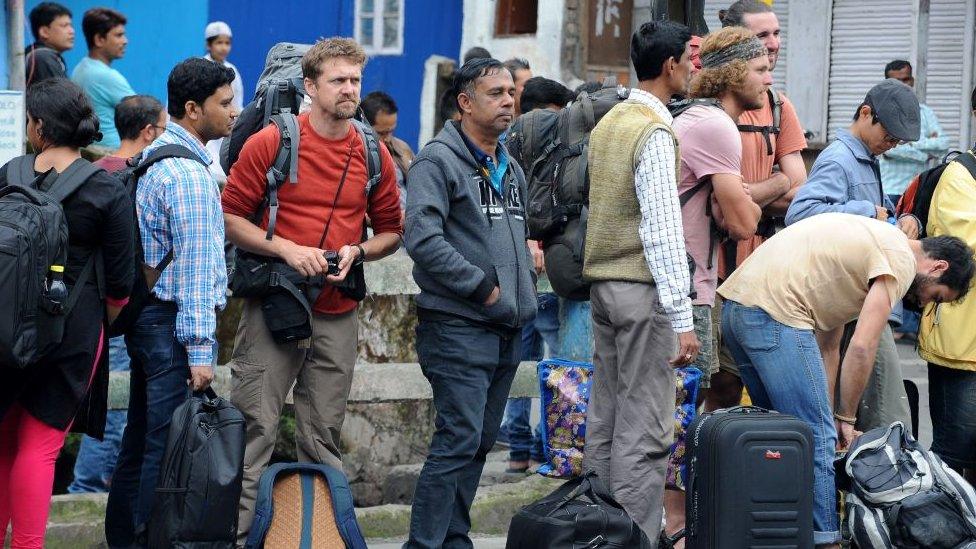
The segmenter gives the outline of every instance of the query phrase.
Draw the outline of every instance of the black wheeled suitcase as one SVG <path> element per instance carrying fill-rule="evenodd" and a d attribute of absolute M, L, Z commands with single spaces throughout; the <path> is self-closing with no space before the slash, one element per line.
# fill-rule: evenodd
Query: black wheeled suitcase
<path fill-rule="evenodd" d="M 737 407 L 701 415 L 690 427 L 688 441 L 688 491 L 686 501 L 686 545 L 687 549 L 813 548 L 814 455 L 812 431 L 806 423 L 792 416 L 753 407 Z"/>

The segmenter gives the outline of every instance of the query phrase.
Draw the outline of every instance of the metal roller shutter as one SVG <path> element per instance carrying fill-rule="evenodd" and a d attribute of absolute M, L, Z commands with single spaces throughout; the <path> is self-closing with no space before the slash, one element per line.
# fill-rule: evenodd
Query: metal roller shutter
<path fill-rule="evenodd" d="M 883 67 L 893 59 L 911 60 L 913 36 L 916 31 L 912 0 L 833 0 L 828 103 L 828 136 L 832 140 L 837 129 L 848 126 L 851 122 L 855 111 L 869 89 L 883 79 Z"/>
<path fill-rule="evenodd" d="M 936 114 L 943 131 L 950 139 L 950 148 L 963 148 L 968 147 L 969 105 L 971 89 L 969 83 L 964 81 L 964 71 L 962 66 L 969 58 L 965 53 L 967 20 L 971 21 L 972 16 L 967 14 L 972 8 L 971 1 L 963 0 L 932 0 L 930 7 L 927 52 L 927 62 L 926 103 Z"/>
<path fill-rule="evenodd" d="M 781 45 L 777 65 L 773 72 L 773 79 L 776 89 L 787 89 L 786 74 L 787 47 L 788 47 L 789 0 L 773 0 L 773 10 L 777 15 L 781 31 Z M 704 5 L 706 23 L 711 32 L 721 28 L 721 24 L 718 18 L 718 11 L 729 7 L 735 0 L 705 0 Z"/>

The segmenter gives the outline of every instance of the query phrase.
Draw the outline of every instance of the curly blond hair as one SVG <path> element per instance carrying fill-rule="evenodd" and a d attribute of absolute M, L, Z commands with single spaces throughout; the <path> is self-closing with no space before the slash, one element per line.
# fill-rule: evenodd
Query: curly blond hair
<path fill-rule="evenodd" d="M 345 58 L 354 63 L 364 67 L 366 62 L 366 52 L 353 38 L 339 37 L 332 37 L 317 41 L 302 57 L 302 69 L 304 77 L 316 80 L 321 74 L 321 67 L 322 63 L 334 58 Z"/>
<path fill-rule="evenodd" d="M 691 83 L 689 93 L 691 97 L 700 98 L 715 98 L 727 91 L 741 90 L 747 76 L 748 66 L 746 61 L 738 59 L 719 67 L 704 68 L 694 77 Z M 753 39 L 755 35 L 752 31 L 743 27 L 727 27 L 709 34 L 703 39 L 700 50 L 700 55 L 703 59 L 707 54 L 719 51 L 735 44 Z"/>

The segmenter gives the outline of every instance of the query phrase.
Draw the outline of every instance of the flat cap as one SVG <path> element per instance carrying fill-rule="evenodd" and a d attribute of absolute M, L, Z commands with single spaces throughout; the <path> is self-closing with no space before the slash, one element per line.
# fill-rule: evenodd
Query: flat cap
<path fill-rule="evenodd" d="M 864 102 L 869 105 L 888 134 L 902 141 L 908 142 L 917 141 L 920 137 L 920 109 L 918 100 L 912 88 L 895 79 L 889 78 L 876 85 L 867 93 Z"/>

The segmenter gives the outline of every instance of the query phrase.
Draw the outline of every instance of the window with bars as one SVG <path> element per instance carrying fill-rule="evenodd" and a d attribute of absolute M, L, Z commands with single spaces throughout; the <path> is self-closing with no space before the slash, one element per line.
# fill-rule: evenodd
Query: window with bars
<path fill-rule="evenodd" d="M 355 38 L 364 48 L 369 55 L 399 55 L 403 53 L 404 0 L 356 0 Z"/>

